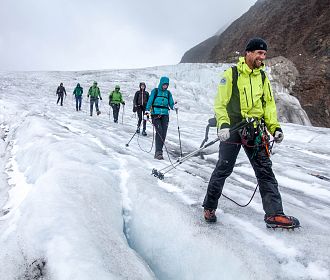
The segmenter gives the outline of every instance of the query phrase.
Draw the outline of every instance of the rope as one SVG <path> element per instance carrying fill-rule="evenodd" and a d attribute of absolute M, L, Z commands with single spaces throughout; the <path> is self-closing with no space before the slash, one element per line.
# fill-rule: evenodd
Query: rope
<path fill-rule="evenodd" d="M 138 147 L 139 147 L 141 151 L 148 153 L 150 153 L 152 151 L 154 143 L 154 135 L 155 129 L 153 126 L 153 135 L 151 147 L 149 151 L 144 150 L 140 145 L 139 140 L 140 136 L 138 133 L 137 144 L 138 142 Z"/>
<path fill-rule="evenodd" d="M 231 201 L 240 207 L 243 207 L 241 208 L 248 206 L 251 202 L 254 197 L 255 194 L 259 185 L 257 184 L 253 193 L 248 203 L 244 205 L 239 204 L 239 203 L 227 196 L 223 194 L 221 195 L 223 196 L 227 199 Z"/>
<path fill-rule="evenodd" d="M 157 130 L 154 125 L 150 120 L 148 117 L 147 121 L 148 120 L 150 124 L 151 122 L 151 124 L 160 138 L 163 143 L 164 146 L 169 160 L 170 161 L 170 165 L 174 167 L 172 168 L 176 168 L 173 164 L 173 162 L 171 160 L 167 147 L 164 140 L 160 134 Z"/>

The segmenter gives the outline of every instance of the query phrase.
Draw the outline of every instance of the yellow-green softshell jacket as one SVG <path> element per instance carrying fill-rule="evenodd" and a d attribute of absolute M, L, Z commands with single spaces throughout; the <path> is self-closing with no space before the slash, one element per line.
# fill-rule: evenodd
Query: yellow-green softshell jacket
<path fill-rule="evenodd" d="M 239 93 L 239 100 L 240 104 L 235 104 L 240 106 L 241 120 L 248 118 L 246 117 L 259 119 L 264 118 L 268 131 L 272 134 L 274 134 L 276 128 L 280 128 L 280 125 L 277 119 L 276 104 L 271 89 L 269 80 L 267 76 L 263 85 L 260 71 L 261 67 L 252 71 L 245 62 L 244 57 L 240 57 L 237 67 L 238 73 L 238 78 L 237 82 Z M 219 128 L 228 127 L 235 124 L 230 122 L 231 117 L 231 113 L 229 106 L 227 106 L 231 99 L 232 95 L 232 68 L 228 68 L 224 73 L 219 85 L 217 94 L 215 100 L 214 110 L 216 115 L 217 125 Z"/>

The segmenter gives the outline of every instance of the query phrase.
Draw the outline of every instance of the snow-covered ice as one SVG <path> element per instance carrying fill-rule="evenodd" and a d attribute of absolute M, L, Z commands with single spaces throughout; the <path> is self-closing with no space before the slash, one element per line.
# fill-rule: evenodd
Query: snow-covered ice
<path fill-rule="evenodd" d="M 129 146 L 125 145 L 135 132 L 137 119 L 132 111 L 132 99 L 140 81 L 146 82 L 149 91 L 158 84 L 159 78 L 164 75 L 170 78 L 170 89 L 179 106 L 178 123 L 176 114 L 172 110 L 166 145 L 173 163 L 179 154 L 178 124 L 181 132 L 182 148 L 185 154 L 198 149 L 204 137 L 207 121 L 212 115 L 213 100 L 221 72 L 229 65 L 203 64 L 182 64 L 133 70 L 120 70 L 69 72 L 1 72 L 0 87 L 0 279 L 71 279 L 179 279 L 330 279 L 329 233 L 330 229 L 330 129 L 292 124 L 282 124 L 285 136 L 283 143 L 274 146 L 273 169 L 280 186 L 285 212 L 300 219 L 302 227 L 294 231 L 275 231 L 266 229 L 263 220 L 263 212 L 259 192 L 248 207 L 240 208 L 223 197 L 219 200 L 218 223 L 210 225 L 203 222 L 201 205 L 206 191 L 208 181 L 217 159 L 217 144 L 205 150 L 205 159 L 193 157 L 165 175 L 164 182 L 152 176 L 150 170 L 163 168 L 170 163 L 166 156 L 164 161 L 154 161 L 151 150 L 153 129 L 147 124 L 147 137 L 134 137 Z M 234 172 L 225 183 L 224 194 L 245 204 L 250 198 L 257 183 L 245 153 L 241 151 Z M 121 108 L 119 124 L 114 124 L 109 114 L 108 95 L 116 84 L 120 84 L 126 103 L 123 125 Z M 104 100 L 100 102 L 101 115 L 89 117 L 86 93 L 94 80 L 98 82 Z M 76 112 L 72 94 L 74 87 L 78 82 L 84 87 L 83 111 Z M 60 82 L 64 83 L 68 94 L 63 107 L 56 105 L 55 91 Z M 211 128 L 209 137 L 212 141 L 217 134 Z"/>

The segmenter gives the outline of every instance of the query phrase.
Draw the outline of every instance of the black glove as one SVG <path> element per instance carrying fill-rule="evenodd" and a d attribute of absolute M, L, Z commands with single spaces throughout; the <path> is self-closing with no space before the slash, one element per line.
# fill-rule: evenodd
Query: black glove
<path fill-rule="evenodd" d="M 125 105 L 125 102 L 123 100 L 122 104 Z"/>
<path fill-rule="evenodd" d="M 100 100 L 102 100 L 102 97 L 100 97 Z"/>

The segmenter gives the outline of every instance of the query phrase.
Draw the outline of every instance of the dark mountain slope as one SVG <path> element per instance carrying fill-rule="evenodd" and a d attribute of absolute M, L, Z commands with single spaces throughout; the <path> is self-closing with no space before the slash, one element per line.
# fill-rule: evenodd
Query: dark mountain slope
<path fill-rule="evenodd" d="M 259 0 L 247 12 L 234 22 L 217 38 L 217 43 L 213 46 L 204 46 L 205 50 L 212 48 L 210 52 L 205 51 L 205 56 L 196 59 L 190 56 L 188 51 L 180 62 L 231 62 L 236 61 L 238 54 L 243 55 L 245 45 L 250 38 L 256 36 L 263 37 L 269 44 L 268 57 L 284 56 L 293 62 L 299 72 L 299 75 L 295 85 L 292 90 L 291 94 L 297 97 L 311 120 L 313 125 L 330 127 L 330 71 L 329 67 L 330 43 L 330 0 L 278 0 L 274 1 L 270 0 Z M 200 49 L 198 53 L 204 53 Z"/>

